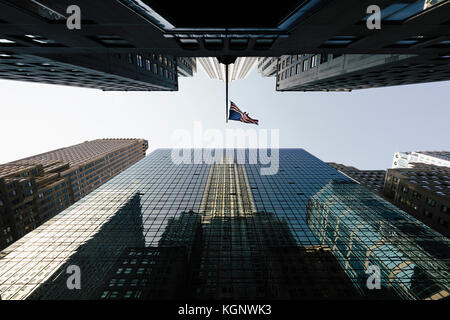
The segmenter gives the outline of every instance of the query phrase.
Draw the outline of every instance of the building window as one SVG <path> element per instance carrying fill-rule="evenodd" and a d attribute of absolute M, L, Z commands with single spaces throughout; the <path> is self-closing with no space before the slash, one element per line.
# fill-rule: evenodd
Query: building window
<path fill-rule="evenodd" d="M 26 37 L 24 38 L 29 39 L 29 40 L 39 44 L 40 45 L 56 45 L 56 42 L 53 40 L 48 39 L 39 35 L 30 35 L 28 34 L 24 36 Z"/>
<path fill-rule="evenodd" d="M 136 55 L 137 61 L 137 65 L 142 68 L 143 67 L 142 56 L 140 55 Z"/>
<path fill-rule="evenodd" d="M 438 222 L 439 224 L 444 226 L 448 226 L 448 222 L 444 219 L 440 217 L 438 220 Z"/>
<path fill-rule="evenodd" d="M 432 217 L 432 213 L 427 210 L 424 210 L 423 213 L 425 216 L 431 218 Z"/>
<path fill-rule="evenodd" d="M 436 205 L 436 201 L 432 199 L 427 197 L 426 202 L 429 206 L 435 207 Z"/>
<path fill-rule="evenodd" d="M 441 207 L 441 211 L 445 213 L 449 213 L 448 207 L 446 205 L 442 205 Z"/>
<path fill-rule="evenodd" d="M 408 47 L 427 41 L 431 39 L 431 38 L 423 36 L 424 35 L 415 35 L 417 36 L 412 36 L 408 38 L 401 40 L 395 42 L 391 45 L 388 47 Z M 434 160 L 431 161 L 434 162 Z"/>
<path fill-rule="evenodd" d="M 316 67 L 318 63 L 318 55 L 315 55 L 311 57 L 311 66 L 310 64 L 311 68 L 312 68 Z"/>
<path fill-rule="evenodd" d="M 308 63 L 309 59 L 307 59 L 303 61 L 303 66 L 302 70 L 303 72 L 307 70 L 308 68 Z"/>
<path fill-rule="evenodd" d="M 357 36 L 349 35 L 338 35 L 340 36 L 336 36 L 328 40 L 323 43 L 322 47 L 345 47 L 354 42 L 357 40 Z"/>
<path fill-rule="evenodd" d="M 420 199 L 421 198 L 421 194 L 415 191 L 413 191 L 413 197 L 416 199 Z"/>
<path fill-rule="evenodd" d="M 117 35 L 98 35 L 100 36 L 96 36 L 92 37 L 94 40 L 102 44 L 107 47 L 133 47 L 128 41 L 124 39 Z"/>

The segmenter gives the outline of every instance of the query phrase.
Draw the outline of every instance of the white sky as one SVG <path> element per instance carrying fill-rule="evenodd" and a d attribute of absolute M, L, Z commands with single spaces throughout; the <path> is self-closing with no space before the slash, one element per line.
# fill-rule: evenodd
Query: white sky
<path fill-rule="evenodd" d="M 208 79 L 200 68 L 193 78 L 179 78 L 179 92 L 104 92 L 99 90 L 13 81 L 0 80 L 1 107 L 0 120 L 0 164 L 43 152 L 97 138 L 144 138 L 149 140 L 149 151 L 157 148 L 178 146 L 172 136 L 177 129 L 183 129 L 193 132 L 195 121 L 200 121 L 204 129 L 217 129 L 224 133 L 225 128 L 258 129 L 280 129 L 280 147 L 301 147 L 325 161 L 334 161 L 364 169 L 384 169 L 391 166 L 393 153 L 397 151 L 432 150 L 450 150 L 450 109 L 448 105 L 450 98 L 450 81 L 375 89 L 366 89 L 345 93 L 275 92 L 275 78 L 262 78 L 255 68 L 247 79 L 233 81 L 230 86 L 230 99 L 253 118 L 259 119 L 259 126 L 232 121 L 225 125 L 225 85 L 222 81 Z"/>

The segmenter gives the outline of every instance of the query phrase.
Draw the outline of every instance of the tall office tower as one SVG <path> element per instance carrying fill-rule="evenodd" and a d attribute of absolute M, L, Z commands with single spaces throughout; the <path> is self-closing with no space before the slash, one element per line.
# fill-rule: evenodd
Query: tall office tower
<path fill-rule="evenodd" d="M 384 195 L 400 208 L 444 235 L 450 238 L 450 168 L 446 167 L 420 163 L 413 163 L 411 168 L 396 168 L 387 170 L 386 181 L 384 191 Z"/>
<path fill-rule="evenodd" d="M 196 58 L 190 57 L 178 57 L 176 58 L 177 62 L 177 68 L 178 76 L 191 77 L 197 71 L 196 62 Z"/>
<path fill-rule="evenodd" d="M 118 0 L 110 2 L 78 0 L 76 4 L 81 9 L 80 28 L 74 30 L 68 18 L 73 16 L 66 11 L 73 3 L 69 0 L 1 0 L 0 5 L 0 68 L 3 78 L 95 87 L 107 90 L 177 90 L 176 71 L 173 67 L 153 62 L 151 54 L 160 54 L 172 59 L 176 57 L 278 57 L 285 54 L 297 54 L 302 52 L 329 53 L 337 58 L 326 61 L 316 55 L 310 56 L 311 61 L 301 62 L 301 73 L 279 69 L 278 90 L 339 90 L 448 79 L 448 68 L 450 41 L 450 1 L 403 0 L 397 3 L 385 0 L 379 2 L 382 28 L 376 32 L 364 26 L 368 17 L 367 8 L 374 3 L 369 0 L 354 1 L 351 6 L 343 2 L 324 0 L 289 1 L 272 7 L 269 11 L 266 7 L 246 9 L 241 6 L 239 1 L 229 0 L 222 10 L 206 15 L 188 3 L 175 6 L 169 1 L 150 0 Z M 244 78 L 255 58 L 241 58 L 229 78 Z M 223 79 L 223 73 L 216 60 L 205 58 L 204 63 L 208 77 Z M 316 65 L 319 59 L 323 64 L 309 68 L 308 64 Z M 404 60 L 404 55 L 418 55 Z M 200 7 L 209 5 L 205 0 Z M 367 59 L 359 54 L 369 54 Z M 334 19 L 339 13 L 339 21 Z M 128 53 L 132 55 L 129 63 Z M 55 65 L 50 67 L 41 63 Z M 329 24 L 333 20 L 333 29 Z"/>
<path fill-rule="evenodd" d="M 302 54 L 281 57 L 278 64 L 276 91 L 350 91 L 356 89 L 370 88 L 448 80 L 450 79 L 450 66 L 448 60 L 437 55 L 425 56 L 390 54 L 369 55 L 353 54 Z M 411 39 L 399 41 L 399 46 L 404 43 L 409 45 L 422 42 L 422 38 L 418 35 L 417 38 L 411 37 Z M 344 36 L 329 42 L 334 44 L 352 42 Z"/>
<path fill-rule="evenodd" d="M 440 166 L 450 167 L 450 152 L 446 151 L 419 151 L 417 152 L 396 152 L 393 157 L 393 161 L 392 168 L 410 168 L 417 167 L 419 163 L 435 165 Z"/>
<path fill-rule="evenodd" d="M 174 6 L 171 1 L 153 0 L 120 0 L 109 2 L 77 0 L 76 4 L 81 8 L 81 29 L 73 30 L 64 26 L 68 17 L 67 8 L 74 3 L 69 0 L 2 0 L 0 4 L 0 19 L 2 23 L 0 48 L 15 53 L 67 53 L 82 52 L 86 53 L 127 52 L 138 53 L 140 48 L 151 48 L 155 53 L 178 57 L 219 57 L 223 56 L 244 57 L 276 57 L 286 54 L 325 52 L 336 54 L 440 54 L 446 57 L 450 45 L 448 41 L 450 8 L 448 1 L 404 0 L 396 2 L 381 0 L 377 3 L 381 11 L 381 29 L 374 31 L 366 26 L 367 8 L 374 3 L 369 0 L 352 1 L 351 5 L 342 1 L 316 0 L 284 1 L 269 9 L 264 6 L 243 8 L 240 0 L 230 0 L 221 9 L 206 15 L 199 7 L 207 6 L 209 2 L 202 0 L 197 7 L 186 3 Z M 23 39 L 26 35 L 39 36 L 38 41 Z M 339 20 L 334 19 L 339 14 Z"/>
<path fill-rule="evenodd" d="M 44 153 L 23 159 L 0 165 L 0 248 L 3 249 L 43 223 L 56 215 L 144 157 L 148 146 L 147 141 L 142 139 L 98 139 Z"/>
<path fill-rule="evenodd" d="M 3 299 L 245 299 L 360 298 L 375 296 L 414 299 L 439 299 L 450 293 L 449 264 L 450 240 L 390 204 L 302 149 L 273 150 L 267 160 L 265 150 L 182 150 L 159 149 L 155 151 L 4 250 L 0 252 L 0 294 Z M 67 288 L 67 269 L 77 265 L 82 275 L 79 291 Z M 374 267 L 380 268 L 380 291 L 364 286 Z"/>
<path fill-rule="evenodd" d="M 101 89 L 105 91 L 178 91 L 177 70 L 176 58 L 142 52 L 137 54 L 127 53 L 83 54 L 41 54 L 37 55 L 5 53 L 0 53 L 0 78 L 4 79 L 36 82 Z M 105 36 L 97 41 L 107 44 L 119 41 L 112 36 Z M 45 41 L 36 36 L 31 36 L 30 41 Z"/>
<path fill-rule="evenodd" d="M 266 57 L 262 58 L 258 58 L 258 72 L 264 77 L 269 77 L 276 76 L 277 72 L 278 62 L 278 58 L 276 57 Z"/>
<path fill-rule="evenodd" d="M 237 79 L 245 79 L 250 73 L 257 62 L 257 58 L 251 57 L 238 57 L 235 62 L 229 65 L 228 76 L 229 83 L 230 82 Z M 217 58 L 212 57 L 204 58 L 199 58 L 197 59 L 199 63 L 203 69 L 206 75 L 211 79 L 217 79 L 225 82 L 226 76 L 225 64 L 219 63 Z"/>
<path fill-rule="evenodd" d="M 385 181 L 386 171 L 384 170 L 360 170 L 354 167 L 350 166 L 346 166 L 342 164 L 332 163 L 334 162 L 328 162 L 327 164 L 344 174 L 355 180 L 362 185 L 377 193 L 382 193 L 383 191 Z"/>

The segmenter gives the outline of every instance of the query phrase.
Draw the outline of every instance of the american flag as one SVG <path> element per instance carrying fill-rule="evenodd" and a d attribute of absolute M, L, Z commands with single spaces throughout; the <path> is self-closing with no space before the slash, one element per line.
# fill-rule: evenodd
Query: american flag
<path fill-rule="evenodd" d="M 258 120 L 254 119 L 251 118 L 246 112 L 242 112 L 232 101 L 230 101 L 230 105 L 229 120 L 234 120 L 243 122 L 248 123 L 252 123 L 258 125 Z"/>

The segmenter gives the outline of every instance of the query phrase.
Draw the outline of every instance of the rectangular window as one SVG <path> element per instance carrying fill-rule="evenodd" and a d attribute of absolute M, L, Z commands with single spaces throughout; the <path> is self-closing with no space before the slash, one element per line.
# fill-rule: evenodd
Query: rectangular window
<path fill-rule="evenodd" d="M 303 61 L 303 66 L 302 70 L 303 72 L 307 70 L 308 69 L 308 65 L 309 59 L 307 59 Z"/>
<path fill-rule="evenodd" d="M 136 55 L 137 61 L 137 65 L 142 68 L 143 66 L 142 60 L 142 56 L 140 55 Z"/>
<path fill-rule="evenodd" d="M 436 201 L 432 199 L 427 197 L 426 202 L 429 206 L 435 207 L 436 205 Z"/>
<path fill-rule="evenodd" d="M 313 68 L 317 66 L 318 56 L 319 55 L 315 55 L 311 57 L 311 61 L 310 68 Z"/>

